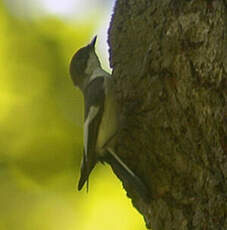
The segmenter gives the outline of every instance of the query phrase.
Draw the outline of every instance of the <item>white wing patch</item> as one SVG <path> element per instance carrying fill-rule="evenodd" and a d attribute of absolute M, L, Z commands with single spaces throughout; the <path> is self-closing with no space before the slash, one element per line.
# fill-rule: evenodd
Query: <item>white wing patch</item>
<path fill-rule="evenodd" d="M 89 111 L 86 121 L 85 119 L 84 128 L 84 150 L 86 158 L 87 160 L 87 156 L 88 140 L 88 134 L 89 126 L 92 121 L 96 116 L 99 110 L 99 109 L 98 105 L 97 107 L 95 106 L 91 106 L 89 110 Z"/>

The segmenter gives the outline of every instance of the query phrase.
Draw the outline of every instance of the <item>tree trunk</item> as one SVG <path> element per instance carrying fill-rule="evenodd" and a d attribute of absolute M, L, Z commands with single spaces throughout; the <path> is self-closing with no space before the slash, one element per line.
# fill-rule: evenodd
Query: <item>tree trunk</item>
<path fill-rule="evenodd" d="M 212 229 L 216 230 L 227 229 L 227 141 L 226 137 L 227 109 L 226 103 L 227 73 L 227 1 L 223 0 L 117 0 L 109 32 L 109 42 L 111 49 L 111 63 L 118 101 L 121 107 L 121 116 L 122 124 L 117 142 L 117 152 L 127 164 L 144 182 L 149 188 L 151 199 L 148 203 L 141 197 L 136 196 L 132 189 L 123 181 L 124 186 L 133 204 L 143 215 L 147 225 L 154 230 L 176 229 L 181 230 L 199 229 L 204 230 Z"/>

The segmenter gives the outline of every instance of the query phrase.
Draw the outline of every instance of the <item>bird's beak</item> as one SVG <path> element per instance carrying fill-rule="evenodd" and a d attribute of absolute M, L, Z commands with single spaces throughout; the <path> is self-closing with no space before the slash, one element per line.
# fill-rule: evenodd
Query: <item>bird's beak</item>
<path fill-rule="evenodd" d="M 92 40 L 89 45 L 93 48 L 95 48 L 96 41 L 97 37 L 97 36 L 96 34 Z"/>

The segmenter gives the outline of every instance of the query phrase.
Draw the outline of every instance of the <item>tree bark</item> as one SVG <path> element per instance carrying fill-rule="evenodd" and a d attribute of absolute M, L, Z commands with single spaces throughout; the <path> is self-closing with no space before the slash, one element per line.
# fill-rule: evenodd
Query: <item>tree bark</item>
<path fill-rule="evenodd" d="M 226 134 L 227 124 L 226 90 L 227 86 L 227 2 L 223 0 L 117 0 L 109 31 L 110 58 L 117 97 L 121 110 L 120 114 L 122 123 L 117 142 L 117 152 L 127 164 L 144 182 L 149 188 L 151 199 L 148 203 L 141 197 L 136 196 L 132 188 L 123 181 L 124 186 L 133 204 L 144 217 L 146 224 L 154 230 L 175 229 L 182 230 L 200 229 L 204 230 L 213 229 L 218 230 L 227 229 L 227 142 Z"/>

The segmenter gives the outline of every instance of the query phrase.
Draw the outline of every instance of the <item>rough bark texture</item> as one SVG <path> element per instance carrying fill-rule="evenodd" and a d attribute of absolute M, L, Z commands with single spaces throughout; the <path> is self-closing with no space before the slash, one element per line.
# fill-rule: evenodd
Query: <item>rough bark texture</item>
<path fill-rule="evenodd" d="M 227 4 L 225 0 L 117 0 L 109 32 L 109 42 L 111 49 L 111 63 L 113 70 L 118 101 L 121 106 L 121 112 L 122 126 L 118 140 L 117 151 L 124 160 L 143 181 L 149 188 L 152 199 L 148 202 L 144 202 L 142 197 L 138 197 L 133 190 L 123 181 L 124 186 L 135 207 L 142 213 L 148 226 L 155 230 L 176 229 L 181 230 L 204 229 L 227 230 L 227 145 L 226 134 L 227 110 L 226 106 L 227 46 Z"/>

